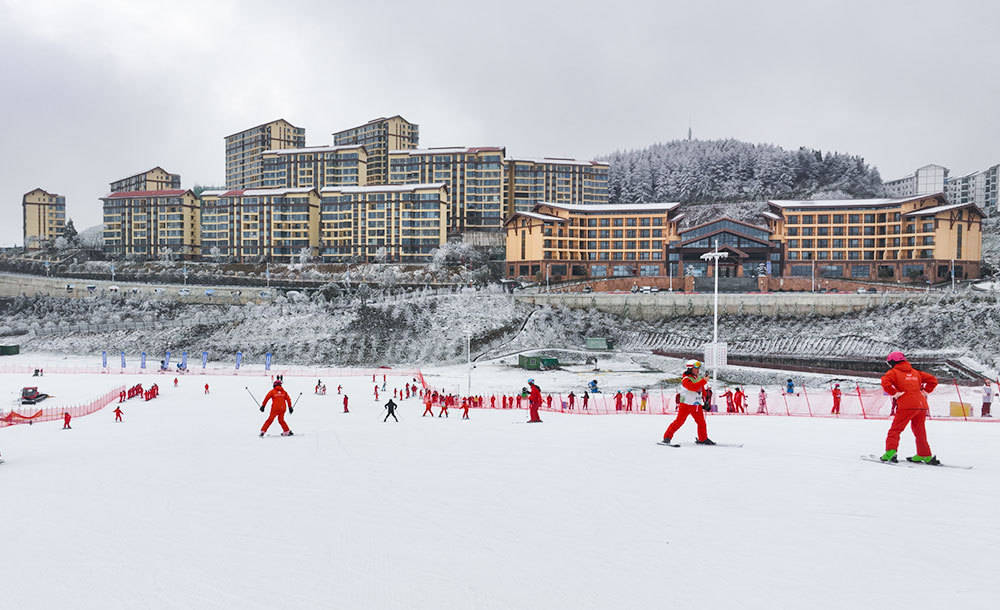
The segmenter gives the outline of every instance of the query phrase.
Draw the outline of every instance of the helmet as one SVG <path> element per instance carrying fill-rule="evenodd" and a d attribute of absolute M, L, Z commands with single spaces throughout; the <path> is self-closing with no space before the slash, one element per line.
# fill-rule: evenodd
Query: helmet
<path fill-rule="evenodd" d="M 277 380 L 273 382 L 273 387 L 278 387 L 282 386 L 282 384 L 281 380 Z"/>
<path fill-rule="evenodd" d="M 701 361 L 694 359 L 685 361 L 685 368 L 699 368 L 703 365 Z"/>
<path fill-rule="evenodd" d="M 898 351 L 892 351 L 886 358 L 887 364 L 893 366 L 900 362 L 906 361 L 906 357 L 902 352 Z"/>
<path fill-rule="evenodd" d="M 530 384 L 532 384 L 534 383 L 534 379 L 532 378 L 530 379 L 529 379 L 526 381 Z"/>

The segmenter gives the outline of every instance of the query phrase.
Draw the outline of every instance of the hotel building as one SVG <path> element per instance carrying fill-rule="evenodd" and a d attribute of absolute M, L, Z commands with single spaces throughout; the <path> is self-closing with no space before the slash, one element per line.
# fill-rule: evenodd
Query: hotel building
<path fill-rule="evenodd" d="M 405 150 L 394 150 L 389 153 L 389 183 L 394 184 L 415 184 L 444 183 L 447 187 L 449 202 L 449 232 L 484 231 L 498 231 L 502 225 L 504 198 L 504 147 L 458 147 Z"/>
<path fill-rule="evenodd" d="M 363 125 L 333 133 L 334 146 L 364 146 L 368 154 L 367 171 L 367 185 L 387 184 L 389 176 L 389 151 L 415 149 L 419 144 L 419 127 L 397 115 L 392 117 L 374 119 Z"/>
<path fill-rule="evenodd" d="M 768 202 L 770 209 L 768 216 L 772 239 L 783 244 L 786 263 L 785 276 L 841 277 L 854 279 L 907 281 L 920 278 L 938 282 L 949 280 L 953 263 L 956 278 L 979 277 L 982 252 L 982 225 L 983 211 L 973 204 L 949 203 L 942 193 L 891 199 L 786 201 L 774 200 Z"/>
<path fill-rule="evenodd" d="M 320 192 L 321 202 L 319 229 L 320 255 L 323 262 L 430 262 L 432 251 L 446 243 L 449 204 L 447 186 L 443 183 L 427 184 L 386 185 L 326 188 Z"/>
<path fill-rule="evenodd" d="M 319 188 L 341 186 L 361 186 L 366 184 L 367 176 L 367 153 L 364 147 L 356 145 L 346 146 L 325 146 L 281 149 L 264 151 L 261 156 L 263 176 L 261 188 Z"/>
<path fill-rule="evenodd" d="M 551 280 L 597 278 L 621 276 L 667 276 L 666 260 L 667 242 L 677 239 L 677 219 L 671 216 L 681 204 L 674 203 L 619 204 L 587 205 L 540 202 L 529 211 L 517 211 L 505 221 L 507 264 L 507 276 L 514 277 Z"/>
<path fill-rule="evenodd" d="M 993 209 L 1000 210 L 1000 165 L 995 165 L 986 170 L 975 172 L 956 178 L 950 179 L 946 185 L 945 190 L 949 202 L 955 204 L 973 204 L 984 210 Z"/>
<path fill-rule="evenodd" d="M 314 188 L 287 188 L 283 189 L 243 189 L 206 191 L 201 194 L 202 210 L 201 222 L 203 258 L 209 260 L 218 257 L 237 262 L 252 262 L 267 261 L 281 263 L 296 263 L 304 249 L 310 258 L 316 256 L 319 234 L 319 194 Z"/>
<path fill-rule="evenodd" d="M 199 199 L 189 190 L 172 189 L 151 191 L 113 192 L 103 198 L 104 250 L 111 254 L 142 259 L 158 257 L 168 252 L 182 259 L 192 259 L 200 255 L 200 218 Z"/>
<path fill-rule="evenodd" d="M 172 174 L 160 167 L 156 167 L 147 171 L 118 180 L 110 183 L 110 192 L 128 192 L 174 190 L 180 189 L 181 179 L 179 174 Z"/>
<path fill-rule="evenodd" d="M 949 168 L 934 164 L 929 164 L 918 169 L 911 175 L 882 183 L 887 196 L 895 198 L 909 197 L 921 194 L 943 193 L 949 180 Z"/>
<path fill-rule="evenodd" d="M 609 165 L 603 162 L 553 158 L 532 159 L 522 158 L 507 158 L 505 162 L 504 190 L 506 198 L 505 218 L 516 212 L 530 211 L 540 202 L 587 205 L 608 203 L 608 177 Z"/>
<path fill-rule="evenodd" d="M 61 195 L 50 193 L 39 187 L 23 195 L 22 200 L 22 222 L 24 246 L 25 250 L 34 250 L 52 246 L 56 238 L 64 235 L 66 226 L 65 197 Z"/>
<path fill-rule="evenodd" d="M 263 181 L 263 169 L 262 156 L 265 151 L 293 148 L 303 148 L 305 144 L 305 129 L 294 126 L 284 119 L 279 119 L 229 135 L 225 137 L 226 165 L 226 187 L 233 189 L 248 189 L 261 188 Z"/>

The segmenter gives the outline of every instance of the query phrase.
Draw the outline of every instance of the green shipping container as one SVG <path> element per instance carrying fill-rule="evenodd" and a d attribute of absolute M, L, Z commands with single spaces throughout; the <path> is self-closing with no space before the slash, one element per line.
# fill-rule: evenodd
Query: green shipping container
<path fill-rule="evenodd" d="M 19 354 L 19 345 L 0 345 L 0 355 L 15 355 Z"/>

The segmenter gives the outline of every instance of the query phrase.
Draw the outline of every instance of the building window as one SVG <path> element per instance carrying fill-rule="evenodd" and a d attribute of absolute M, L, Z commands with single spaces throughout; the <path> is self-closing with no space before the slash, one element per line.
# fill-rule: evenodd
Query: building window
<path fill-rule="evenodd" d="M 640 276 L 647 276 L 647 277 L 660 275 L 660 267 L 657 265 L 640 265 Z"/>
<path fill-rule="evenodd" d="M 607 265 L 592 265 L 590 269 L 590 273 L 591 277 L 607 277 Z"/>
<path fill-rule="evenodd" d="M 789 236 L 798 236 L 798 228 L 796 227 L 791 227 L 787 229 L 786 234 Z"/>
<path fill-rule="evenodd" d="M 866 278 L 870 277 L 870 265 L 851 265 L 851 278 Z"/>
<path fill-rule="evenodd" d="M 789 224 L 799 224 L 799 217 L 796 215 L 792 215 L 787 217 L 786 223 Z"/>
<path fill-rule="evenodd" d="M 963 234 L 963 225 L 959 224 L 957 225 L 956 252 L 956 259 L 962 259 Z"/>

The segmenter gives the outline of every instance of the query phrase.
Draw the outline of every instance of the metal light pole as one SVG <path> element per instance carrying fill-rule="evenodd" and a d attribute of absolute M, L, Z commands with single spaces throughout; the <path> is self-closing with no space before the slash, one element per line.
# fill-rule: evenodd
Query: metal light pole
<path fill-rule="evenodd" d="M 266 287 L 270 288 L 269 287 L 270 274 L 269 269 L 269 262 L 266 261 L 265 265 L 266 265 L 265 273 L 266 281 Z"/>
<path fill-rule="evenodd" d="M 188 276 L 188 271 L 187 273 L 186 265 L 185 264 L 182 268 L 183 280 L 184 285 L 186 285 L 186 281 Z"/>
<path fill-rule="evenodd" d="M 115 280 L 115 268 L 114 264 L 110 264 L 111 281 L 114 282 Z"/>
<path fill-rule="evenodd" d="M 714 251 L 703 254 L 700 258 L 707 261 L 714 261 L 714 310 L 713 333 L 713 360 L 712 364 L 713 368 L 712 375 L 713 379 L 712 386 L 714 391 L 717 386 L 717 365 L 719 358 L 718 349 L 718 270 L 719 258 L 728 258 L 728 253 L 718 251 L 718 240 L 715 240 L 715 247 Z"/>
<path fill-rule="evenodd" d="M 471 396 L 471 373 L 472 369 L 471 360 L 471 333 L 467 335 L 467 357 L 468 375 L 467 392 L 467 396 Z"/>
<path fill-rule="evenodd" d="M 951 273 L 950 271 L 951 279 L 951 291 L 954 292 L 955 290 L 955 260 L 951 258 Z"/>

